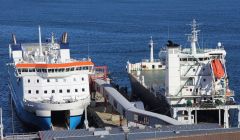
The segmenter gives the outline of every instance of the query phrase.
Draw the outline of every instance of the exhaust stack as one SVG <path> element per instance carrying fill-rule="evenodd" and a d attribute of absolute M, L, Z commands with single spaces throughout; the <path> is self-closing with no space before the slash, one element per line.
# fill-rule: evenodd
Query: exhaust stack
<path fill-rule="evenodd" d="M 12 41 L 15 46 L 17 43 L 15 34 L 12 34 Z"/>
<path fill-rule="evenodd" d="M 62 43 L 66 44 L 68 40 L 68 36 L 67 32 L 64 32 L 62 36 Z"/>

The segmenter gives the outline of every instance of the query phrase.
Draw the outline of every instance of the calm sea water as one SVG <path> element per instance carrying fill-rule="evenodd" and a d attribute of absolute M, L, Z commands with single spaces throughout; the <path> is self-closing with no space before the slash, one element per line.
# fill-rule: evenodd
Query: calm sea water
<path fill-rule="evenodd" d="M 49 37 L 52 31 L 59 38 L 64 31 L 69 33 L 72 57 L 79 58 L 90 56 L 97 65 L 107 65 L 115 81 L 122 86 L 130 86 L 125 69 L 126 61 L 136 62 L 142 59 L 149 57 L 149 52 L 147 44 L 151 35 L 157 44 L 155 48 L 155 56 L 157 57 L 159 49 L 165 44 L 168 38 L 182 45 L 186 45 L 187 43 L 185 34 L 190 33 L 190 29 L 186 24 L 195 19 L 201 23 L 200 27 L 201 31 L 199 44 L 209 47 L 215 47 L 218 41 L 222 41 L 227 51 L 227 68 L 230 79 L 230 87 L 235 90 L 236 96 L 239 96 L 240 74 L 240 40 L 240 0 L 207 0 L 203 1 L 185 0 L 168 0 L 166 1 L 156 0 L 64 0 L 1 0 L 0 9 L 0 65 L 1 69 L 0 74 L 0 104 L 3 109 L 4 133 L 18 132 L 23 132 L 32 131 L 26 129 L 16 116 L 15 112 L 12 110 L 7 83 L 7 71 L 5 66 L 8 61 L 8 44 L 11 40 L 11 34 L 15 32 L 18 42 L 36 42 L 38 39 L 38 31 L 37 26 L 41 24 L 43 37 Z"/>

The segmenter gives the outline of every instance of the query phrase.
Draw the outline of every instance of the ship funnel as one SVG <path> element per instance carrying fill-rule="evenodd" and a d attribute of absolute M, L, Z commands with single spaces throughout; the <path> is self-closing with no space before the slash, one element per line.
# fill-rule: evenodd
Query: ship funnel
<path fill-rule="evenodd" d="M 68 39 L 68 35 L 67 32 L 64 32 L 62 36 L 62 41 L 61 39 L 62 43 L 66 44 Z"/>
<path fill-rule="evenodd" d="M 17 43 L 15 34 L 12 34 L 12 40 L 14 45 L 18 44 Z"/>

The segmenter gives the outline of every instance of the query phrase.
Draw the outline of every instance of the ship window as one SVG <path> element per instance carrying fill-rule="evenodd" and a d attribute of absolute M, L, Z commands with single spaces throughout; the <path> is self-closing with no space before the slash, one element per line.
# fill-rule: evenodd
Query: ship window
<path fill-rule="evenodd" d="M 50 82 L 50 79 L 47 79 L 47 82 Z"/>
<path fill-rule="evenodd" d="M 55 90 L 52 90 L 52 93 L 55 93 Z"/>
<path fill-rule="evenodd" d="M 41 72 L 41 69 L 36 69 L 37 72 Z"/>
<path fill-rule="evenodd" d="M 22 69 L 22 72 L 28 72 L 28 69 Z"/>
<path fill-rule="evenodd" d="M 203 81 L 206 82 L 206 79 L 204 77 Z"/>
<path fill-rule="evenodd" d="M 28 79 L 28 83 L 30 83 L 30 79 Z"/>
<path fill-rule="evenodd" d="M 73 78 L 73 81 L 76 81 L 76 78 Z"/>
<path fill-rule="evenodd" d="M 31 90 L 28 90 L 28 93 L 31 94 Z"/>
<path fill-rule="evenodd" d="M 39 83 L 39 79 L 37 79 L 37 83 Z"/>
<path fill-rule="evenodd" d="M 188 117 L 184 117 L 184 120 L 188 120 Z"/>
<path fill-rule="evenodd" d="M 74 71 L 74 67 L 73 66 L 70 70 L 70 71 Z"/>
<path fill-rule="evenodd" d="M 75 92 L 78 92 L 78 89 L 75 89 Z"/>
<path fill-rule="evenodd" d="M 46 69 L 42 69 L 42 72 L 46 73 L 48 71 Z"/>
<path fill-rule="evenodd" d="M 155 69 L 155 65 L 152 65 L 152 69 Z"/>
<path fill-rule="evenodd" d="M 58 72 L 58 69 L 54 69 L 55 72 Z"/>
<path fill-rule="evenodd" d="M 203 71 L 205 71 L 205 68 L 203 68 Z"/>
<path fill-rule="evenodd" d="M 195 72 L 195 69 L 193 69 L 193 72 Z"/>
<path fill-rule="evenodd" d="M 85 90 L 85 88 L 82 88 L 82 92 L 86 91 Z"/>
<path fill-rule="evenodd" d="M 39 90 L 36 90 L 36 94 L 39 94 Z"/>
<path fill-rule="evenodd" d="M 84 81 L 84 77 L 82 77 L 82 81 Z"/>
<path fill-rule="evenodd" d="M 18 69 L 18 72 L 21 73 L 21 69 Z"/>
<path fill-rule="evenodd" d="M 60 88 L 59 93 L 62 93 L 62 89 L 61 90 Z"/>
<path fill-rule="evenodd" d="M 64 82 L 66 82 L 66 79 L 63 79 Z"/>
<path fill-rule="evenodd" d="M 33 72 L 33 69 L 29 69 L 29 72 Z"/>
<path fill-rule="evenodd" d="M 162 68 L 162 65 L 158 65 L 158 68 Z"/>
<path fill-rule="evenodd" d="M 82 67 L 83 70 L 88 70 L 88 67 Z"/>
<path fill-rule="evenodd" d="M 192 89 L 190 87 L 190 92 L 192 92 Z"/>
<path fill-rule="evenodd" d="M 66 68 L 66 72 L 68 72 L 70 69 L 71 68 Z"/>
<path fill-rule="evenodd" d="M 81 70 L 81 67 L 77 67 L 76 70 Z"/>
<path fill-rule="evenodd" d="M 55 79 L 56 82 L 58 82 L 58 79 Z"/>
<path fill-rule="evenodd" d="M 67 89 L 67 93 L 70 93 L 70 89 Z"/>
<path fill-rule="evenodd" d="M 44 93 L 47 94 L 47 90 L 44 90 Z"/>

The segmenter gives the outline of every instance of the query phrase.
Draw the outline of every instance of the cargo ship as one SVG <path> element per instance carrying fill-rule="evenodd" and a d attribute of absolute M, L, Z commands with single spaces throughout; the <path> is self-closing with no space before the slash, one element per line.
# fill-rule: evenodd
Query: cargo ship
<path fill-rule="evenodd" d="M 214 122 L 219 121 L 219 124 L 223 124 L 221 117 L 224 113 L 228 113 L 228 109 L 237 107 L 234 100 L 234 91 L 230 90 L 228 81 L 228 77 L 226 67 L 226 52 L 221 42 L 218 42 L 214 48 L 208 48 L 205 46 L 199 46 L 198 41 L 198 33 L 201 31 L 197 29 L 198 24 L 194 19 L 191 24 L 191 34 L 188 35 L 188 40 L 190 43 L 190 47 L 180 45 L 169 40 L 165 48 L 160 51 L 159 55 L 159 59 L 154 59 L 153 51 L 154 43 L 151 38 L 149 45 L 150 49 L 150 58 L 137 63 L 131 63 L 128 61 L 126 66 L 131 84 L 133 94 L 137 95 L 144 103 L 145 109 L 170 116 L 182 122 L 189 124 L 200 122 Z M 229 123 L 228 114 L 224 116 L 224 125 Z"/>
<path fill-rule="evenodd" d="M 18 43 L 15 35 L 13 35 L 11 44 L 9 44 L 9 54 L 10 62 L 7 64 L 9 77 L 9 86 L 12 99 L 15 106 L 15 109 L 18 116 L 24 123 L 43 130 L 54 129 L 54 125 L 62 125 L 68 129 L 74 129 L 81 123 L 83 112 L 90 103 L 89 76 L 93 71 L 94 64 L 90 58 L 75 59 L 71 58 L 68 40 L 68 35 L 65 31 L 59 41 L 56 40 L 53 33 L 51 38 L 42 43 L 41 36 L 41 30 L 39 26 L 39 42 L 35 43 Z"/>

